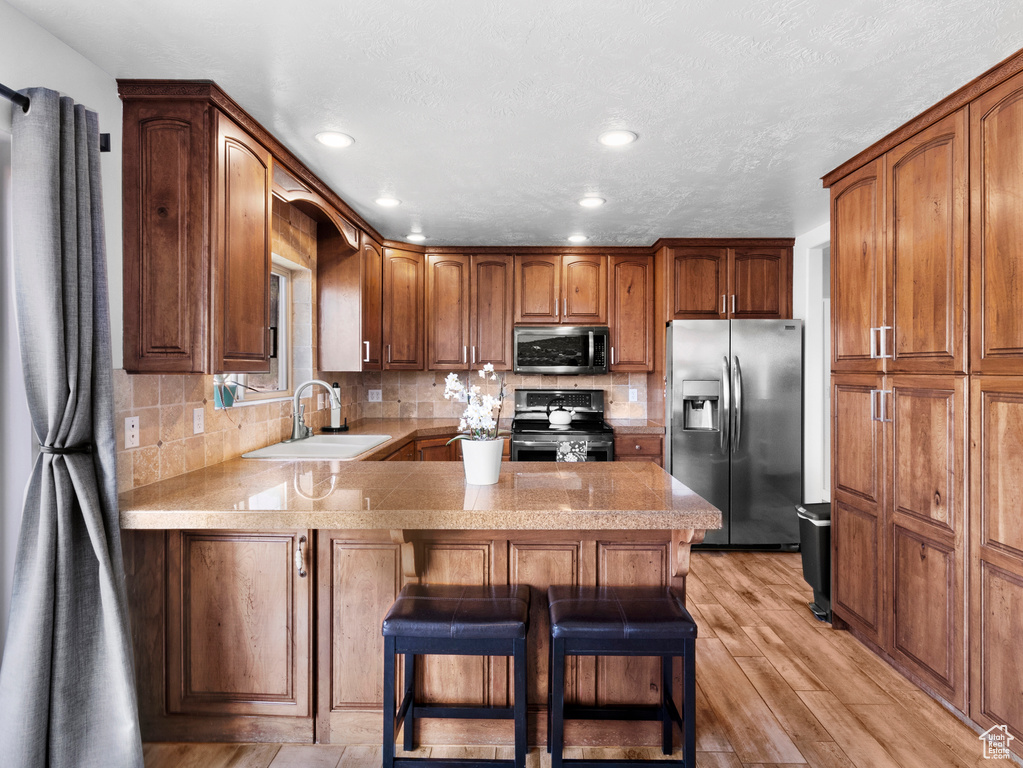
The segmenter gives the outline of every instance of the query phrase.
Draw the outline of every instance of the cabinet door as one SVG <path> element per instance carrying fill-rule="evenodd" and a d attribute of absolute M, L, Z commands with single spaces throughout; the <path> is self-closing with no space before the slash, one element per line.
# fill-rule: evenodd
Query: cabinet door
<path fill-rule="evenodd" d="M 1023 277 L 1020 270 L 1023 259 L 1023 155 L 1023 73 L 984 93 L 970 104 L 970 215 L 971 371 L 975 373 L 1021 374 L 1023 370 Z"/>
<path fill-rule="evenodd" d="M 471 260 L 470 305 L 470 364 L 492 363 L 496 371 L 510 371 L 513 366 L 512 327 L 513 313 L 514 275 L 513 257 L 509 255 L 472 255 Z"/>
<path fill-rule="evenodd" d="M 311 531 L 279 532 L 180 531 L 168 533 L 167 646 L 166 686 L 168 711 L 175 714 L 262 715 L 311 718 L 311 594 L 310 561 Z M 301 547 L 305 556 L 304 577 L 296 567 L 296 551 Z"/>
<path fill-rule="evenodd" d="M 270 368 L 269 328 L 270 324 L 271 224 L 272 163 L 270 153 L 227 118 L 218 113 L 216 153 L 216 184 L 214 228 L 212 335 L 214 372 L 268 372 Z"/>
<path fill-rule="evenodd" d="M 1020 514 L 1020 503 L 1023 498 L 1023 377 L 970 377 L 971 411 L 970 422 L 972 453 L 971 458 L 970 533 L 971 563 L 970 636 L 971 664 L 970 717 L 984 728 L 1005 724 L 1017 740 L 1012 746 L 1023 744 L 1023 705 L 1019 684 L 1023 677 L 1023 655 L 1018 650 L 1023 631 L 1023 518 Z"/>
<path fill-rule="evenodd" d="M 383 334 L 385 354 L 383 364 L 384 370 L 423 370 L 423 314 L 424 292 L 424 260 L 422 254 L 385 247 L 383 257 Z"/>
<path fill-rule="evenodd" d="M 203 373 L 207 364 L 206 325 L 208 321 L 207 266 L 205 254 L 206 221 L 204 160 L 208 144 L 208 107 L 202 103 L 186 101 L 126 101 L 124 105 L 124 171 L 123 175 L 124 259 L 124 369 L 132 373 Z"/>
<path fill-rule="evenodd" d="M 611 371 L 653 371 L 653 261 L 651 257 L 637 256 L 611 256 L 610 261 L 610 297 Z"/>
<path fill-rule="evenodd" d="M 879 376 L 833 376 L 832 381 L 832 607 L 839 616 L 879 645 L 884 643 L 884 543 L 883 538 L 884 452 L 882 423 L 871 417 L 878 414 L 877 393 L 883 391 L 883 378 Z"/>
<path fill-rule="evenodd" d="M 831 288 L 832 370 L 836 372 L 883 371 L 883 360 L 877 357 L 876 329 L 884 326 L 883 285 L 883 246 L 884 181 L 882 173 L 882 159 L 878 159 L 839 181 L 831 188 Z"/>
<path fill-rule="evenodd" d="M 449 461 L 460 459 L 460 455 L 457 455 L 458 442 L 448 445 L 448 441 L 455 435 L 448 435 L 443 437 L 416 439 L 415 443 L 416 459 L 420 461 Z"/>
<path fill-rule="evenodd" d="M 362 370 L 382 370 L 383 352 L 383 332 L 382 328 L 383 316 L 383 250 L 380 244 L 363 235 L 362 244 L 361 277 L 362 325 Z"/>
<path fill-rule="evenodd" d="M 888 644 L 892 655 L 956 707 L 966 709 L 965 656 L 965 521 L 966 381 L 963 376 L 889 376 L 886 415 L 889 419 L 886 507 L 891 624 Z"/>
<path fill-rule="evenodd" d="M 892 357 L 885 363 L 888 372 L 949 373 L 965 371 L 966 224 L 968 191 L 965 108 L 928 128 L 889 152 L 885 157 L 888 204 L 886 227 L 887 249 L 887 312 L 892 330 L 885 330 L 886 352 Z"/>
<path fill-rule="evenodd" d="M 427 370 L 464 371 L 469 369 L 470 275 L 470 257 L 462 254 L 429 254 L 426 260 L 426 316 L 427 338 Z"/>
<path fill-rule="evenodd" d="M 728 252 L 726 248 L 681 247 L 672 249 L 669 265 L 671 281 L 669 298 L 671 311 L 671 319 L 726 319 L 728 315 Z"/>
<path fill-rule="evenodd" d="M 792 317 L 792 249 L 730 249 L 728 262 L 729 290 L 728 308 L 730 317 L 737 319 L 784 319 Z"/>
<path fill-rule="evenodd" d="M 582 255 L 574 254 L 562 256 L 562 282 L 563 308 L 560 322 L 574 324 L 607 325 L 607 257 L 603 255 Z"/>
<path fill-rule="evenodd" d="M 560 302 L 561 274 L 559 256 L 539 255 L 516 255 L 514 259 L 515 281 L 515 307 L 514 322 L 519 323 L 543 323 L 550 324 L 560 322 L 562 306 Z"/>
<path fill-rule="evenodd" d="M 360 342 L 361 335 L 355 331 L 361 327 L 363 310 L 361 299 L 361 254 L 341 232 L 329 225 L 320 224 L 316 247 L 316 274 L 318 337 L 318 368 L 323 371 L 361 371 L 364 365 L 365 345 Z"/>

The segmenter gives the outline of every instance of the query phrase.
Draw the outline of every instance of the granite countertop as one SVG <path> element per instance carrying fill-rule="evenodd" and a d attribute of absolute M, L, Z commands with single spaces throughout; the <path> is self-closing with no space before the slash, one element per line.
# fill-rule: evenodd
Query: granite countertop
<path fill-rule="evenodd" d="M 554 530 L 664 530 L 721 528 L 721 512 L 653 463 L 587 463 L 503 462 L 499 482 L 492 486 L 466 485 L 461 462 L 379 462 L 233 460 L 120 494 L 122 529 L 353 529 Z"/>

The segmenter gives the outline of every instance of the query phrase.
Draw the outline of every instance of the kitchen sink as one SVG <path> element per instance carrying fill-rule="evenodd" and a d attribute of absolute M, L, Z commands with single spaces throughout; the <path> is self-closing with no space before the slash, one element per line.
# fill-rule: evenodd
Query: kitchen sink
<path fill-rule="evenodd" d="M 282 442 L 243 454 L 243 458 L 288 460 L 286 459 L 305 460 L 342 460 L 351 459 L 391 439 L 390 435 L 369 434 L 353 435 L 328 435 L 322 434 L 291 442 Z"/>

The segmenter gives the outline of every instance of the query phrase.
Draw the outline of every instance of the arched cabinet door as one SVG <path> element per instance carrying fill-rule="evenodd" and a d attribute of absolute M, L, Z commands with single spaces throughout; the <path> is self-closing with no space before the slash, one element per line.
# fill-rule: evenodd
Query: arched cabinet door
<path fill-rule="evenodd" d="M 383 254 L 383 312 L 384 370 L 423 370 L 424 364 L 423 338 L 424 268 L 423 254 L 386 247 Z"/>
<path fill-rule="evenodd" d="M 723 247 L 679 247 L 672 250 L 669 266 L 671 285 L 671 319 L 728 319 L 728 249 Z"/>

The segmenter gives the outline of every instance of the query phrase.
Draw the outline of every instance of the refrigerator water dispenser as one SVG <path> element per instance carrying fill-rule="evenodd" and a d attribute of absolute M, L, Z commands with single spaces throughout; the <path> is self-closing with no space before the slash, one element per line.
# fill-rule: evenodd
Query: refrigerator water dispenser
<path fill-rule="evenodd" d="M 719 404 L 720 382 L 716 380 L 684 380 L 682 384 L 683 408 L 683 430 L 719 431 Z"/>

